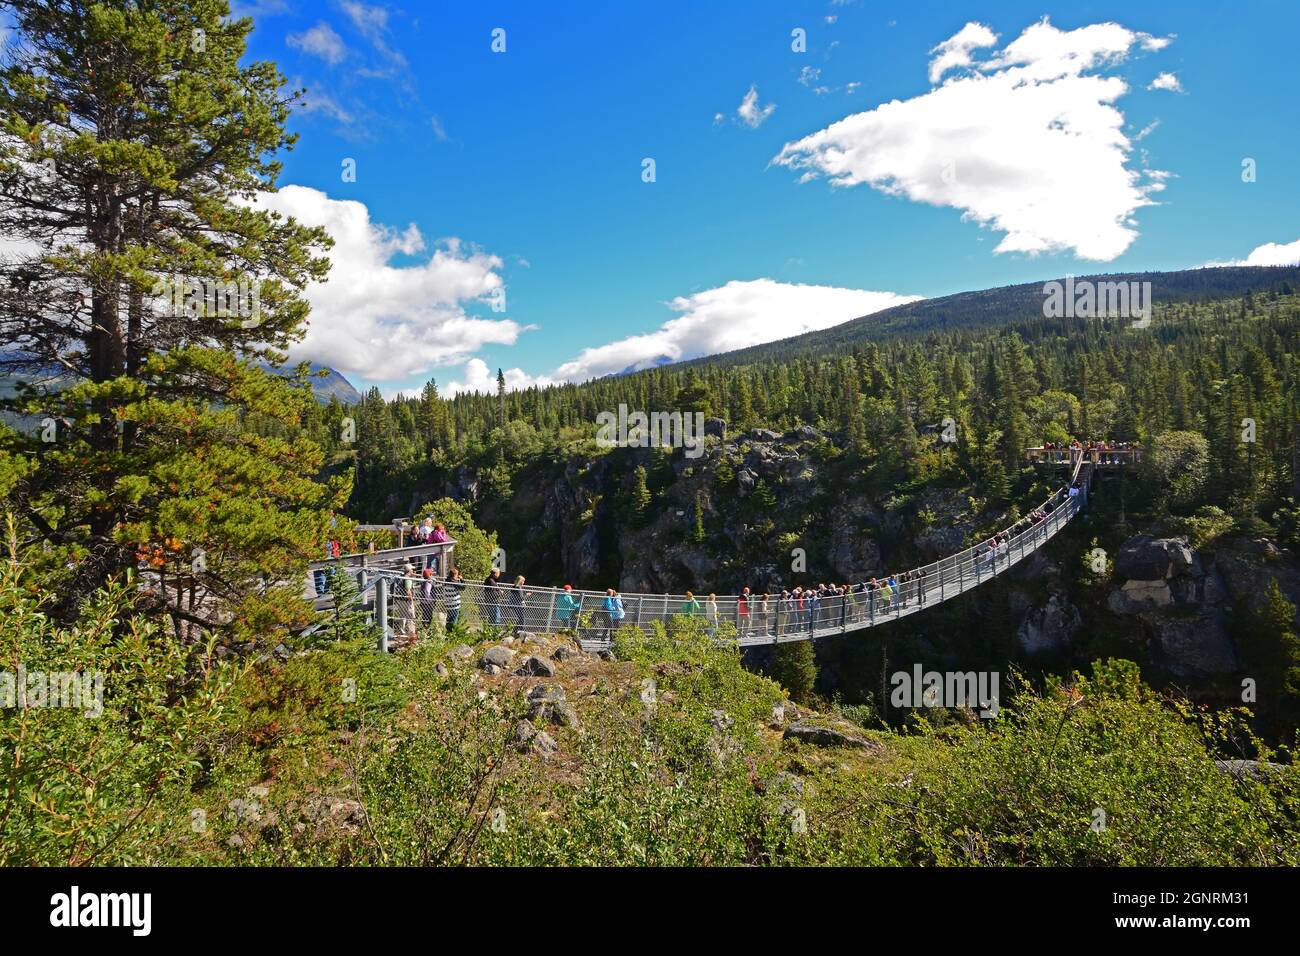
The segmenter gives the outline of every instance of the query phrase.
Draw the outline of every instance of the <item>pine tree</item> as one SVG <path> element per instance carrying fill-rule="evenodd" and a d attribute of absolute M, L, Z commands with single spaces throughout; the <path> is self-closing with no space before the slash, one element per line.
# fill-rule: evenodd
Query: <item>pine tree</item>
<path fill-rule="evenodd" d="M 165 606 L 179 635 L 193 625 L 256 633 L 304 616 L 300 573 L 321 551 L 331 511 L 347 496 L 346 479 L 326 488 L 312 480 L 323 464 L 320 449 L 296 432 L 311 394 L 263 372 L 256 362 L 282 363 L 285 348 L 301 334 L 308 307 L 301 290 L 326 275 L 328 235 L 257 208 L 257 195 L 274 190 L 279 167 L 272 155 L 294 142 L 284 127 L 296 95 L 282 92 L 283 79 L 270 62 L 241 63 L 252 20 L 230 20 L 225 2 L 103 0 L 91 7 L 59 0 L 12 0 L 4 5 L 13 31 L 0 72 L 0 233 L 31 249 L 0 265 L 0 332 L 10 369 L 63 369 L 65 386 L 49 399 L 23 393 L 7 407 L 59 421 L 58 440 L 50 445 L 10 433 L 0 448 L 35 465 L 10 491 L 7 501 L 58 563 L 59 615 L 72 617 L 91 592 L 146 559 L 155 577 L 140 599 Z"/>
<path fill-rule="evenodd" d="M 771 671 L 772 678 L 783 687 L 795 703 L 809 705 L 816 703 L 814 699 L 818 670 L 812 641 L 802 640 L 778 644 L 774 650 Z"/>
<path fill-rule="evenodd" d="M 639 464 L 634 471 L 632 487 L 628 497 L 628 521 L 634 526 L 641 526 L 646 522 L 652 497 L 648 485 L 647 469 Z"/>

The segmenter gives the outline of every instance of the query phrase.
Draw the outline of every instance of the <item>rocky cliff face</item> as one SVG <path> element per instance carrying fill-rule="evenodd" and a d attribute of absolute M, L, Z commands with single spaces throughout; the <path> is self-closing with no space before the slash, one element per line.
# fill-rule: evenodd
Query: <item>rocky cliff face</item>
<path fill-rule="evenodd" d="M 784 434 L 759 429 L 733 436 L 713 421 L 701 457 L 636 448 L 531 465 L 508 502 L 480 504 L 481 523 L 498 531 L 512 567 L 534 582 L 649 592 L 775 590 L 798 583 L 856 580 L 930 561 L 958 550 L 1008 516 L 980 509 L 967 488 L 927 487 L 914 492 L 874 494 L 849 460 L 815 429 L 806 426 Z M 1010 575 L 951 608 L 880 630 L 879 640 L 915 640 L 918 647 L 940 659 L 964 660 L 973 642 L 992 649 L 995 630 L 1008 655 L 1078 667 L 1097 652 L 1096 635 L 1117 634 L 1111 648 L 1186 681 L 1210 680 L 1237 672 L 1242 663 L 1233 636 L 1235 622 L 1262 608 L 1270 580 L 1276 579 L 1289 599 L 1300 605 L 1300 566 L 1265 539 L 1236 537 L 1199 552 L 1186 539 L 1145 534 L 1129 538 L 1114 555 L 1112 580 L 1098 591 L 1069 578 L 1090 532 L 1072 527 L 1053 544 L 1016 567 Z M 629 513 L 634 470 L 640 465 L 648 472 L 652 501 L 642 516 Z M 457 473 L 442 492 L 474 502 L 480 489 L 476 475 Z M 845 689 L 871 675 L 833 674 Z"/>

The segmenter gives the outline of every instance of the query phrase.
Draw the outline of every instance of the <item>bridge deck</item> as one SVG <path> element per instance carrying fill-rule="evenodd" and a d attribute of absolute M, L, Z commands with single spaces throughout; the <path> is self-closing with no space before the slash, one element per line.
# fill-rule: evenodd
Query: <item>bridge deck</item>
<path fill-rule="evenodd" d="M 362 595 L 372 606 L 385 638 L 411 636 L 438 623 L 511 628 L 521 631 L 570 631 L 589 651 L 608 647 L 617 628 L 635 627 L 648 631 L 657 621 L 665 625 L 680 617 L 701 617 L 711 630 L 744 646 L 800 641 L 850 633 L 898 620 L 954 598 L 1006 572 L 1045 545 L 1085 507 L 1093 465 L 1076 456 L 1069 482 L 1034 512 L 1052 509 L 1036 522 L 1021 522 L 1004 532 L 1005 543 L 994 553 L 978 545 L 916 570 L 925 573 L 899 585 L 899 593 L 890 598 L 881 593 L 854 593 L 813 602 L 783 601 L 778 594 L 763 604 L 762 595 L 717 597 L 713 603 L 697 595 L 698 608 L 690 605 L 685 594 L 622 594 L 625 618 L 613 623 L 604 609 L 605 593 L 463 582 L 456 584 L 407 577 L 388 568 L 369 568 L 374 595 Z M 1077 497 L 1068 494 L 1069 483 L 1078 487 Z"/>

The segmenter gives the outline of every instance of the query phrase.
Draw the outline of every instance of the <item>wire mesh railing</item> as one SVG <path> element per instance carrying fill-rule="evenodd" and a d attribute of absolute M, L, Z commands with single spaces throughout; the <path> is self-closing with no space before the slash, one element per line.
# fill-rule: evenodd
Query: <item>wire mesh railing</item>
<path fill-rule="evenodd" d="M 698 619 L 709 632 L 747 646 L 810 639 L 863 629 L 892 621 L 953 598 L 1000 575 L 1043 546 L 1078 513 L 1087 495 L 1077 480 L 1086 462 L 1075 458 L 1068 484 L 1010 527 L 961 552 L 900 574 L 886 575 L 848 586 L 720 596 L 683 593 L 635 593 L 611 595 L 607 592 L 512 584 L 503 579 L 493 583 L 456 580 L 422 572 L 417 576 L 375 567 L 374 611 L 382 633 L 381 646 L 462 625 L 470 629 L 492 627 L 522 632 L 568 633 L 589 648 L 607 647 L 621 628 L 650 630 L 656 622 L 667 625 L 677 618 Z"/>

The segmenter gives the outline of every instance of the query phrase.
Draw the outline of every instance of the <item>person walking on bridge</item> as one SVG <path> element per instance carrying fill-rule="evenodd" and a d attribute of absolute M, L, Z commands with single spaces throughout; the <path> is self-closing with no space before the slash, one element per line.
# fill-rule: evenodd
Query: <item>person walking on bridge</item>
<path fill-rule="evenodd" d="M 604 608 L 607 624 L 605 632 L 605 641 L 612 641 L 613 631 L 619 627 L 625 615 L 625 610 L 622 599 L 616 589 L 608 588 L 604 601 Z"/>
<path fill-rule="evenodd" d="M 578 624 L 578 614 L 581 608 L 582 598 L 573 594 L 573 587 L 566 583 L 556 602 L 556 616 L 562 631 L 571 631 L 576 634 Z"/>
<path fill-rule="evenodd" d="M 707 598 L 705 605 L 705 615 L 710 636 L 715 636 L 718 630 L 720 619 L 719 607 L 715 593 L 710 593 Z"/>
<path fill-rule="evenodd" d="M 745 636 L 749 630 L 751 622 L 750 591 L 749 587 L 744 587 L 737 601 L 736 611 L 737 615 L 737 628 L 739 636 Z"/>
<path fill-rule="evenodd" d="M 518 575 L 509 590 L 510 605 L 514 626 L 518 629 L 522 629 L 524 625 L 525 603 L 525 594 L 524 587 L 526 580 L 524 576 Z"/>
<path fill-rule="evenodd" d="M 680 612 L 683 616 L 692 617 L 700 616 L 701 612 L 701 605 L 690 590 L 685 592 L 685 599 L 681 605 Z"/>
<path fill-rule="evenodd" d="M 443 585 L 443 595 L 447 618 L 447 626 L 449 630 L 458 624 L 461 604 L 462 593 L 465 585 L 459 569 L 453 568 Z"/>
<path fill-rule="evenodd" d="M 486 577 L 483 583 L 484 589 L 484 603 L 488 616 L 489 622 L 494 626 L 501 626 L 501 606 L 502 598 L 501 571 L 497 568 L 493 568 Z"/>

